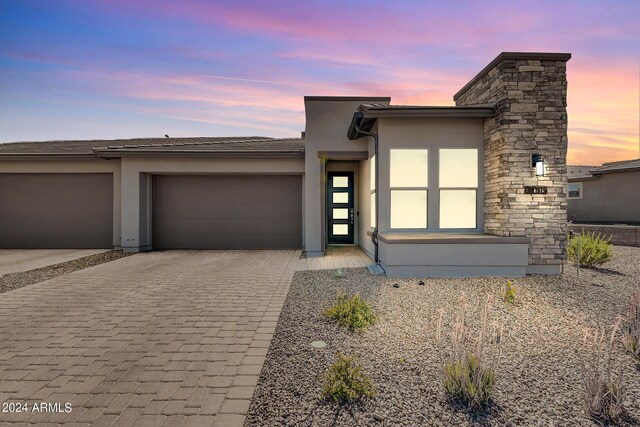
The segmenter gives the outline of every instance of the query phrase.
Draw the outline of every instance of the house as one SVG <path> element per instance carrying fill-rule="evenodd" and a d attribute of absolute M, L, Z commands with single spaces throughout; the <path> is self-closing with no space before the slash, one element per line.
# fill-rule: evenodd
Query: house
<path fill-rule="evenodd" d="M 573 178 L 580 177 L 590 176 L 590 171 L 598 166 L 578 165 L 567 165 L 567 176 L 569 180 Z"/>
<path fill-rule="evenodd" d="M 640 225 L 640 199 L 639 195 L 640 181 L 640 159 L 606 163 L 599 167 L 593 167 L 583 174 L 568 178 L 568 217 L 570 221 L 577 223 L 618 224 L 631 224 Z"/>
<path fill-rule="evenodd" d="M 329 244 L 358 244 L 392 276 L 520 276 L 534 273 L 559 274 L 565 256 L 567 167 L 566 63 L 571 54 L 506 52 L 499 55 L 454 96 L 455 106 L 394 106 L 388 97 L 305 97 L 306 126 L 303 139 L 241 138 L 176 138 L 106 141 L 66 141 L 0 144 L 0 248 L 113 247 L 135 252 L 156 249 L 207 249 L 304 248 L 308 256 L 322 256 Z"/>

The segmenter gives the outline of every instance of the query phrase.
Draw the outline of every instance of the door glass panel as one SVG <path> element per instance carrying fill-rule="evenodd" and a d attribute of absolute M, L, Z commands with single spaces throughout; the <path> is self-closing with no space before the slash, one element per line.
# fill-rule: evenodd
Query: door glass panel
<path fill-rule="evenodd" d="M 333 211 L 333 219 L 348 219 L 348 209 L 340 208 L 334 208 Z"/>
<path fill-rule="evenodd" d="M 340 235 L 348 235 L 348 225 L 346 224 L 334 224 L 332 228 L 332 234 L 337 236 Z"/>
<path fill-rule="evenodd" d="M 334 176 L 333 179 L 333 187 L 336 188 L 344 188 L 348 187 L 348 177 L 346 176 Z"/>
<path fill-rule="evenodd" d="M 335 203 L 348 203 L 348 193 L 346 192 L 334 192 L 332 198 L 332 202 Z"/>
<path fill-rule="evenodd" d="M 476 228 L 476 190 L 440 190 L 440 228 L 445 229 L 472 228 Z"/>

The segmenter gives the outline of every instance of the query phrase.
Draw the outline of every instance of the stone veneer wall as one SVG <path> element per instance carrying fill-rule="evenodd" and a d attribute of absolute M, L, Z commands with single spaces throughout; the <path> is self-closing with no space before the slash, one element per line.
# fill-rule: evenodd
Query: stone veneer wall
<path fill-rule="evenodd" d="M 464 106 L 478 104 L 495 103 L 496 113 L 493 118 L 485 119 L 484 130 L 484 233 L 502 236 L 528 236 L 531 240 L 529 247 L 529 273 L 559 273 L 566 255 L 567 209 L 567 179 L 566 156 L 567 151 L 566 64 L 571 54 L 541 53 L 502 53 L 453 97 L 457 106 Z M 535 153 L 544 155 L 546 170 L 544 177 L 536 177 L 535 170 L 531 166 L 531 156 Z M 524 195 L 524 186 L 547 186 L 548 195 Z"/>

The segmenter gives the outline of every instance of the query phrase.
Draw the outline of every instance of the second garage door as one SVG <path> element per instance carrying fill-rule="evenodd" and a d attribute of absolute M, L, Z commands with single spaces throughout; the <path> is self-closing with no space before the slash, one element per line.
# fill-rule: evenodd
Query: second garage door
<path fill-rule="evenodd" d="M 54 174 L 38 173 L 30 173 L 16 174 L 0 173 L 0 248 L 18 249 L 33 248 L 49 249 L 72 248 L 113 248 L 113 174 L 63 173 Z"/>
<path fill-rule="evenodd" d="M 152 208 L 153 248 L 158 249 L 264 249 L 297 248 L 302 247 L 302 176 L 281 175 L 157 175 L 153 177 L 153 204 Z"/>

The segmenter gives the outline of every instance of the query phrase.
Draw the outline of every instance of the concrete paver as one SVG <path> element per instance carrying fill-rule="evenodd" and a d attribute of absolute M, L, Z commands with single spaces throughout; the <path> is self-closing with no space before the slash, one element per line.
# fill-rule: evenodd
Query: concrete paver
<path fill-rule="evenodd" d="M 300 251 L 172 251 L 144 253 L 54 278 L 48 281 L 0 294 L 0 402 L 25 402 L 30 406 L 37 402 L 71 404 L 72 412 L 18 413 L 0 413 L 0 423 L 88 423 L 96 425 L 242 425 L 294 272 L 309 268 L 342 268 L 365 265 L 372 261 L 358 250 L 349 249 L 322 259 L 303 259 Z"/>
<path fill-rule="evenodd" d="M 0 276 L 7 274 L 31 270 L 77 259 L 83 257 L 105 252 L 109 251 L 105 249 L 0 249 Z"/>

